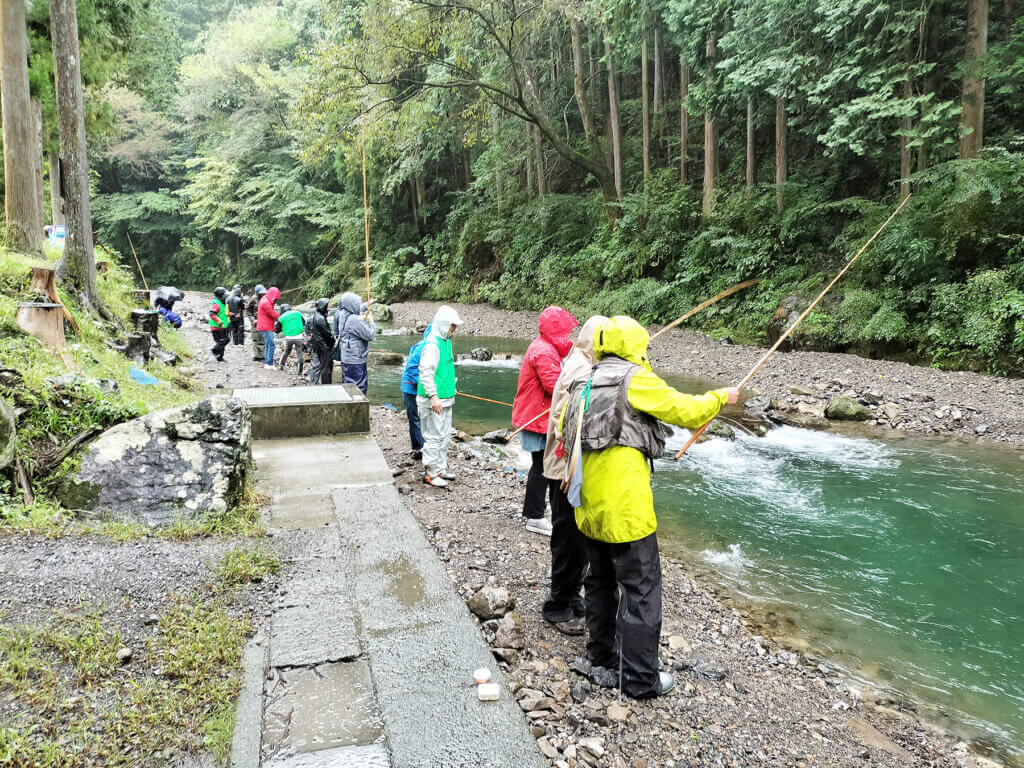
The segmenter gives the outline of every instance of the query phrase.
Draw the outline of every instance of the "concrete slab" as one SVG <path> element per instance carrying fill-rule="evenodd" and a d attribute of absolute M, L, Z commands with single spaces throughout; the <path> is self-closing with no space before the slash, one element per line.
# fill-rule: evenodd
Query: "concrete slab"
<path fill-rule="evenodd" d="M 280 609 L 272 616 L 271 645 L 271 666 L 275 668 L 307 666 L 353 659 L 360 654 L 357 617 L 353 608 L 343 596 L 336 595 L 331 597 L 320 597 L 310 600 L 307 604 Z"/>
<path fill-rule="evenodd" d="M 237 706 L 230 764 L 232 768 L 259 768 L 262 736 L 263 714 L 263 679 L 267 661 L 267 649 L 262 634 L 258 634 L 245 645 L 242 658 L 242 681 Z"/>
<path fill-rule="evenodd" d="M 363 649 L 370 662 L 393 765 L 399 768 L 446 766 L 541 768 L 547 765 L 486 643 L 465 606 L 453 589 L 442 564 L 393 486 L 388 485 L 334 491 L 334 497 L 347 563 L 347 574 L 363 627 Z M 489 667 L 504 693 L 498 702 L 478 702 L 472 683 L 472 671 L 479 666 Z"/>
<path fill-rule="evenodd" d="M 257 482 L 261 490 L 273 494 L 275 503 L 290 497 L 306 498 L 340 486 L 359 486 L 392 482 L 392 475 L 375 441 L 369 436 L 338 437 L 331 438 L 313 437 L 254 441 L 252 451 L 257 473 Z"/>
<path fill-rule="evenodd" d="M 267 687 L 264 720 L 263 743 L 264 753 L 268 758 L 346 746 L 375 744 L 381 738 L 382 730 L 374 699 L 370 670 L 365 660 L 325 664 L 310 668 L 279 671 Z"/>
<path fill-rule="evenodd" d="M 248 403 L 251 412 L 253 437 L 258 439 L 299 436 L 369 432 L 369 404 L 367 399 L 353 384 L 320 386 L 237 389 L 233 394 Z"/>
<path fill-rule="evenodd" d="M 263 768 L 390 768 L 391 763 L 386 749 L 381 745 L 345 747 L 295 755 L 265 763 Z"/>
<path fill-rule="evenodd" d="M 319 527 L 333 523 L 335 518 L 331 497 L 329 493 L 311 493 L 300 495 L 282 496 L 270 507 L 270 526 L 275 529 L 290 530 Z"/>

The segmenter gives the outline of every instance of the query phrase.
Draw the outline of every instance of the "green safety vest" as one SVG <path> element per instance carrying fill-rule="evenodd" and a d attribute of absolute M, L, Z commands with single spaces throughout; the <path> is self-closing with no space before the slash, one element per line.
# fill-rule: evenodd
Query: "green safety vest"
<path fill-rule="evenodd" d="M 435 336 L 431 336 L 425 344 L 433 344 L 438 347 L 440 354 L 438 365 L 435 374 L 435 384 L 437 397 L 444 399 L 454 398 L 456 393 L 456 380 L 451 340 Z M 427 397 L 421 377 L 417 387 L 418 396 Z"/>
<path fill-rule="evenodd" d="M 289 337 L 295 337 L 303 334 L 305 322 L 303 316 L 299 310 L 291 310 L 279 317 L 283 336 Z"/>
<path fill-rule="evenodd" d="M 213 302 L 218 308 L 216 317 L 210 317 L 209 322 L 210 327 L 219 329 L 228 327 L 229 323 L 228 313 L 225 304 L 220 300 L 215 297 Z"/>

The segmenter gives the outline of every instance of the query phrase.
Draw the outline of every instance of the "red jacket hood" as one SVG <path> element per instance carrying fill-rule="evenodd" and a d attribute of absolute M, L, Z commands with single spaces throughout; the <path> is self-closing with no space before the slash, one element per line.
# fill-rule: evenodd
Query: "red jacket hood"
<path fill-rule="evenodd" d="M 275 287 L 271 287 L 267 292 L 266 297 L 270 302 L 272 304 L 276 302 L 280 297 L 281 293 L 279 289 Z"/>
<path fill-rule="evenodd" d="M 561 357 L 565 357 L 571 349 L 572 344 L 569 338 L 570 333 L 577 327 L 578 323 L 575 317 L 568 311 L 558 306 L 549 306 L 541 314 L 539 318 L 539 326 L 540 336 L 553 345 Z"/>

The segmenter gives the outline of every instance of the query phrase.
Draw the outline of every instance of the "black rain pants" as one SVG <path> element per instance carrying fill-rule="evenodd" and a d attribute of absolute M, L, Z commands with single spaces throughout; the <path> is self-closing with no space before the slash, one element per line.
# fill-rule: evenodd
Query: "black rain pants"
<path fill-rule="evenodd" d="M 542 612 L 546 620 L 556 624 L 583 616 L 583 602 L 580 595 L 587 562 L 586 539 L 577 527 L 574 511 L 558 480 L 548 480 L 551 508 L 552 535 L 550 540 L 551 560 L 551 585 L 550 592 L 543 605 Z"/>

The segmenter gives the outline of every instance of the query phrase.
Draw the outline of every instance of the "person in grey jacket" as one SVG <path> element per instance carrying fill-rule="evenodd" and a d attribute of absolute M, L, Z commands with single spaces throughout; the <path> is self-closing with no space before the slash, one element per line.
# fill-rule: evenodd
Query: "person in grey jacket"
<path fill-rule="evenodd" d="M 341 362 L 343 383 L 355 383 L 365 395 L 368 389 L 367 357 L 370 341 L 376 337 L 376 327 L 371 315 L 368 304 L 362 302 L 357 294 L 347 291 L 341 297 L 339 307 L 334 317 L 334 331 L 338 341 L 338 353 L 336 357 Z"/>

